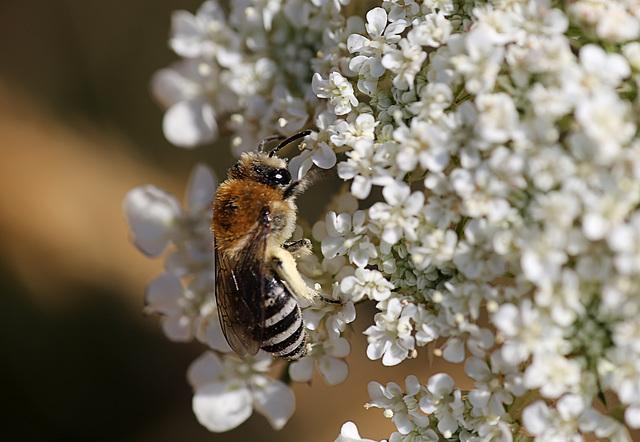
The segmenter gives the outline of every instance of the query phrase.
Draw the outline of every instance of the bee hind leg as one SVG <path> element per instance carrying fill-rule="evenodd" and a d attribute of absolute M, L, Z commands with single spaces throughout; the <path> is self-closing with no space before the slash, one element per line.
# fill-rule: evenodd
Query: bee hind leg
<path fill-rule="evenodd" d="M 303 239 L 296 241 L 287 241 L 281 246 L 295 257 L 305 256 L 311 254 L 312 245 L 310 239 Z"/>
<path fill-rule="evenodd" d="M 297 269 L 296 262 L 292 254 L 283 248 L 276 248 L 272 250 L 268 259 L 273 269 L 291 294 L 298 299 L 306 299 L 312 302 L 317 297 L 317 293 L 312 289 L 308 287 Z"/>

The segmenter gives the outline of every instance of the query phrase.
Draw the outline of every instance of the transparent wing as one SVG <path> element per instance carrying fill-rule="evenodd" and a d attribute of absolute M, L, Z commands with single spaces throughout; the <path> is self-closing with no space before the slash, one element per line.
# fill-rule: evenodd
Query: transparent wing
<path fill-rule="evenodd" d="M 215 247 L 215 291 L 218 313 L 224 335 L 231 348 L 241 356 L 252 356 L 257 353 L 262 342 L 262 334 L 264 327 L 264 308 L 263 303 L 265 287 L 264 271 L 265 267 L 265 254 L 268 234 L 270 229 L 270 216 L 267 208 L 253 229 L 248 233 L 247 246 L 238 260 L 233 263 Z"/>

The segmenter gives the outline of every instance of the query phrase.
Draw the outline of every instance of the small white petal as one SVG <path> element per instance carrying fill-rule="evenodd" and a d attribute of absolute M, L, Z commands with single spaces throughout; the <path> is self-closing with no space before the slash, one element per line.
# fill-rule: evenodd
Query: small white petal
<path fill-rule="evenodd" d="M 354 177 L 351 188 L 351 192 L 356 198 L 360 199 L 364 199 L 368 197 L 371 190 L 372 185 L 372 181 L 360 175 Z"/>
<path fill-rule="evenodd" d="M 198 145 L 214 141 L 218 135 L 218 129 L 213 108 L 203 97 L 197 97 L 191 100 L 181 101 L 171 106 L 164 115 L 163 122 L 163 131 L 166 137 L 169 141 L 177 146 L 188 148 L 193 148 Z"/>
<path fill-rule="evenodd" d="M 381 36 L 387 24 L 387 13 L 383 8 L 377 7 L 371 10 L 366 14 L 367 22 L 365 26 L 369 35 L 373 37 L 377 36 Z"/>
<path fill-rule="evenodd" d="M 344 360 L 326 356 L 324 356 L 318 359 L 318 369 L 325 379 L 328 385 L 334 386 L 340 384 L 347 378 L 349 371 L 348 365 Z"/>
<path fill-rule="evenodd" d="M 211 206 L 217 184 L 217 180 L 214 172 L 210 167 L 203 163 L 198 163 L 193 169 L 189 179 L 187 203 L 190 213 L 196 213 Z"/>
<path fill-rule="evenodd" d="M 171 18 L 172 37 L 170 40 L 171 49 L 180 56 L 189 58 L 198 56 L 201 52 L 202 42 L 202 34 L 201 30 L 197 25 L 196 17 L 187 11 L 179 10 L 173 12 Z"/>
<path fill-rule="evenodd" d="M 224 353 L 228 353 L 232 351 L 223 333 L 220 321 L 216 318 L 208 318 L 204 329 L 204 335 L 201 340 L 204 343 L 211 349 Z"/>
<path fill-rule="evenodd" d="M 365 37 L 361 35 L 357 34 L 351 34 L 347 40 L 347 48 L 351 54 L 360 50 L 369 40 Z"/>
<path fill-rule="evenodd" d="M 349 421 L 344 424 L 341 428 L 341 433 L 334 442 L 375 442 L 374 440 L 361 438 L 358 431 L 357 427 L 354 423 Z"/>
<path fill-rule="evenodd" d="M 182 313 L 182 308 L 179 303 L 183 293 L 183 287 L 179 277 L 169 273 L 164 273 L 157 277 L 148 284 L 145 296 L 145 302 L 150 309 L 155 313 L 166 315 L 177 315 Z"/>
<path fill-rule="evenodd" d="M 549 410 L 543 401 L 536 401 L 525 408 L 522 413 L 523 423 L 529 432 L 535 435 L 540 434 L 546 430 L 550 424 L 548 416 Z"/>
<path fill-rule="evenodd" d="M 144 253 L 150 256 L 156 256 L 164 250 L 179 224 L 182 218 L 182 210 L 178 201 L 174 196 L 152 185 L 145 185 L 133 189 L 126 194 L 123 203 L 124 212 L 134 236 L 133 240 L 136 246 Z"/>
<path fill-rule="evenodd" d="M 273 428 L 277 430 L 281 429 L 286 423 L 294 412 L 295 406 L 295 399 L 292 391 L 285 383 L 278 381 L 269 381 L 266 385 L 253 388 L 254 402 L 255 409 L 266 417 Z"/>
<path fill-rule="evenodd" d="M 443 349 L 443 355 L 444 359 L 450 362 L 459 363 L 463 361 L 465 357 L 464 341 L 457 338 L 450 338 L 445 345 Z"/>
<path fill-rule="evenodd" d="M 250 390 L 245 387 L 238 388 L 236 380 L 225 382 L 217 382 L 198 388 L 195 393 L 192 402 L 193 410 L 199 422 L 209 430 L 215 432 L 222 432 L 230 430 L 236 427 L 245 421 L 252 413 L 252 396 Z"/>
<path fill-rule="evenodd" d="M 304 357 L 292 363 L 289 367 L 289 375 L 293 381 L 302 383 L 311 381 L 313 374 L 315 363 L 314 359 L 311 357 Z"/>
<path fill-rule="evenodd" d="M 410 189 L 407 184 L 394 181 L 384 187 L 383 191 L 383 195 L 388 204 L 393 206 L 397 205 L 401 205 L 408 197 L 410 193 Z"/>
<path fill-rule="evenodd" d="M 640 428 L 640 404 L 633 404 L 628 407 L 625 411 L 624 418 L 625 416 L 625 421 L 631 428 L 636 429 Z"/>
<path fill-rule="evenodd" d="M 184 315 L 178 315 L 174 316 L 170 316 L 162 318 L 162 326 L 164 334 L 172 341 L 177 342 L 190 342 L 194 336 L 193 321 L 191 317 Z"/>
<path fill-rule="evenodd" d="M 187 374 L 187 378 L 192 387 L 197 388 L 211 383 L 217 380 L 219 380 L 223 373 L 221 361 L 219 357 L 215 353 L 209 352 L 205 352 L 194 361 L 192 363 L 188 369 Z"/>
<path fill-rule="evenodd" d="M 429 380 L 427 386 L 428 390 L 433 394 L 437 396 L 442 397 L 449 395 L 453 391 L 455 384 L 453 378 L 449 375 L 445 373 L 439 373 L 432 376 Z"/>
<path fill-rule="evenodd" d="M 327 144 L 323 144 L 315 153 L 312 158 L 315 165 L 323 169 L 329 169 L 335 166 L 337 159 L 335 153 Z"/>
<path fill-rule="evenodd" d="M 153 95 L 160 103 L 163 107 L 167 108 L 187 97 L 194 95 L 195 87 L 193 80 L 186 77 L 176 69 L 166 68 L 158 71 L 153 75 L 150 86 Z"/>

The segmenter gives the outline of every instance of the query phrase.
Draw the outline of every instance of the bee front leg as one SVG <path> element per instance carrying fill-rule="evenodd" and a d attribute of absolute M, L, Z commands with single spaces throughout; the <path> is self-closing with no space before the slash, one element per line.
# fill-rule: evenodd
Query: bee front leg
<path fill-rule="evenodd" d="M 288 241 L 283 243 L 282 247 L 290 253 L 296 258 L 307 255 L 311 254 L 312 245 L 310 240 L 306 239 L 302 239 L 297 241 Z"/>

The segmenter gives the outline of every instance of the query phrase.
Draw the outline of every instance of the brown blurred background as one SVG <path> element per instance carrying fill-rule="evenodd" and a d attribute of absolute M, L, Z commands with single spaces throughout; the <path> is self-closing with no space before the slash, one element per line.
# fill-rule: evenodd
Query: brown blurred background
<path fill-rule="evenodd" d="M 54 0 L 0 1 L 0 376 L 0 441 L 173 441 L 182 440 L 231 441 L 334 441 L 344 421 L 355 420 L 363 436 L 378 439 L 388 436 L 395 427 L 376 409 L 366 411 L 362 406 L 368 399 L 366 384 L 370 380 L 403 382 L 407 373 L 416 373 L 424 383 L 430 375 L 443 369 L 437 361 L 429 366 L 423 356 L 398 368 L 386 368 L 364 357 L 366 342 L 361 333 L 373 311 L 364 311 L 355 325 L 350 379 L 340 387 L 327 387 L 319 377 L 310 386 L 296 385 L 297 411 L 282 431 L 274 432 L 263 417 L 255 414 L 240 428 L 224 434 L 211 434 L 198 424 L 191 410 L 191 390 L 185 379 L 186 367 L 205 349 L 201 346 L 171 343 L 163 336 L 157 318 L 142 316 L 144 285 L 163 268 L 161 261 L 145 258 L 130 244 L 121 208 L 122 198 L 129 189 L 149 182 L 182 197 L 192 165 L 205 160 L 222 177 L 233 160 L 228 154 L 228 140 L 193 151 L 181 150 L 166 143 L 161 132 L 161 110 L 154 104 L 147 87 L 152 73 L 177 59 L 166 46 L 172 9 L 197 10 L 200 0 L 138 0 L 120 1 Z"/>

